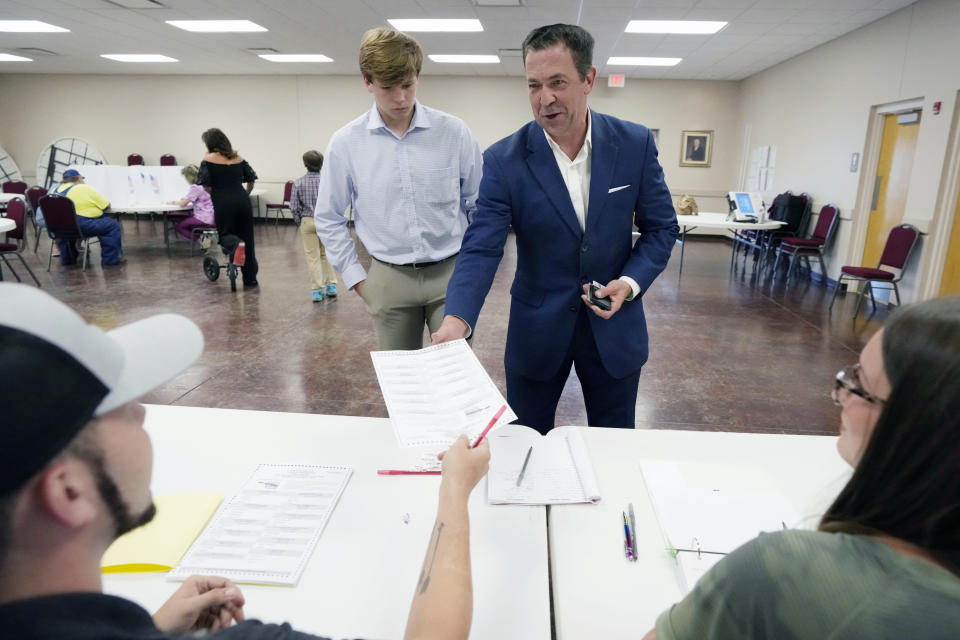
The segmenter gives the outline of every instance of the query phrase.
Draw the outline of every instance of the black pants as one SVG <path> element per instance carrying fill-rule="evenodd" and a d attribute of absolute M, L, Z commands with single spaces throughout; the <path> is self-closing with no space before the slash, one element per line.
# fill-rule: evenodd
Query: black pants
<path fill-rule="evenodd" d="M 508 403 L 518 416 L 516 423 L 532 427 L 545 434 L 554 427 L 556 408 L 573 364 L 583 391 L 589 426 L 625 428 L 635 428 L 635 411 L 640 371 L 623 378 L 614 378 L 606 371 L 601 360 L 587 315 L 591 312 L 583 304 L 579 311 L 573 338 L 558 372 L 548 380 L 533 380 L 510 369 L 506 369 Z"/>

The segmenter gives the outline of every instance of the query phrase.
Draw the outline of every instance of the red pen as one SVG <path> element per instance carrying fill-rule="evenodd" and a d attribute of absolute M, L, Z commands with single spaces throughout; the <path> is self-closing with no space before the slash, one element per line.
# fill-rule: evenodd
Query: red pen
<path fill-rule="evenodd" d="M 385 469 L 381 469 L 377 471 L 378 475 L 441 475 L 441 470 L 407 470 Z"/>
<path fill-rule="evenodd" d="M 474 448 L 480 444 L 483 439 L 504 413 L 507 409 L 507 405 L 502 405 L 500 408 L 490 421 L 486 427 L 472 446 Z"/>

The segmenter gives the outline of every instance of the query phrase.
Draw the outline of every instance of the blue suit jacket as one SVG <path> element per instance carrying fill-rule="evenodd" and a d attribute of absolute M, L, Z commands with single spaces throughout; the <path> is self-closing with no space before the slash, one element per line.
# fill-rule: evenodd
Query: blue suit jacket
<path fill-rule="evenodd" d="M 592 125 L 591 179 L 585 232 L 581 230 L 557 162 L 541 128 L 534 120 L 486 150 L 477 209 L 463 239 L 454 274 L 448 284 L 445 313 L 461 317 L 475 330 L 478 315 L 496 272 L 511 225 L 516 233 L 517 267 L 511 290 L 512 298 L 505 355 L 505 366 L 535 380 L 555 376 L 572 340 L 583 284 L 595 279 L 604 284 L 623 275 L 633 277 L 644 293 L 666 266 L 679 229 L 670 193 L 665 183 L 652 135 L 646 127 L 591 111 Z M 624 304 L 610 320 L 587 313 L 599 352 L 607 372 L 618 378 L 638 372 L 648 357 L 648 339 L 642 303 L 640 297 Z M 632 247 L 632 226 L 635 222 L 642 236 Z"/>

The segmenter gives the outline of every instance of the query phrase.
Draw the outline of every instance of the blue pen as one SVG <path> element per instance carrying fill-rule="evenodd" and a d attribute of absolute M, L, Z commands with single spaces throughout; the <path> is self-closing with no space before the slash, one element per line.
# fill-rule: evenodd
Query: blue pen
<path fill-rule="evenodd" d="M 631 545 L 631 537 L 628 523 L 626 513 L 622 512 L 623 527 L 624 535 L 624 547 L 625 555 L 629 560 L 633 561 L 633 553 Z"/>

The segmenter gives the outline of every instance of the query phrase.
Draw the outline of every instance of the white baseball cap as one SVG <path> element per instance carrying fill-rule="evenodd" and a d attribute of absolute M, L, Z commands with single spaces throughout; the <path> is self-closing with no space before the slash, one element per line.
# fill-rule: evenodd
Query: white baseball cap
<path fill-rule="evenodd" d="M 29 478 L 62 450 L 89 421 L 138 398 L 168 381 L 191 365 L 203 351 L 203 334 L 194 322 L 180 315 L 162 313 L 107 332 L 88 323 L 67 305 L 37 288 L 22 284 L 0 283 L 0 369 L 5 373 L 0 380 L 0 410 L 3 416 L 0 432 L 0 495 Z"/>

